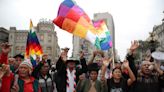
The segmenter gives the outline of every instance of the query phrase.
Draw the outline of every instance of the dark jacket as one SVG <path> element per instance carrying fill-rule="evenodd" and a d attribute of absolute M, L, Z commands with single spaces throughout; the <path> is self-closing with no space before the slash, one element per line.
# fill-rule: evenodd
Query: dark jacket
<path fill-rule="evenodd" d="M 49 71 L 47 74 L 45 79 L 40 73 L 40 71 L 41 67 L 45 64 L 42 62 L 40 62 L 35 68 L 32 74 L 33 76 L 34 77 L 39 80 L 39 84 L 41 89 L 41 92 L 53 92 L 55 89 L 55 85 L 54 87 L 55 83 L 53 81 L 52 75 L 50 73 L 49 75 Z"/>
<path fill-rule="evenodd" d="M 137 70 L 135 66 L 134 59 L 132 55 L 127 55 L 127 60 L 129 61 L 129 65 L 134 74 L 136 78 L 136 80 L 130 88 L 129 92 L 161 92 L 160 88 L 161 89 L 159 84 L 161 84 L 159 83 L 163 81 L 159 81 L 159 77 L 158 75 L 154 75 L 153 73 L 147 78 L 144 77 L 141 73 L 137 72 Z"/>
<path fill-rule="evenodd" d="M 66 92 L 66 72 L 67 74 L 66 69 L 66 65 L 62 59 L 61 60 L 61 56 L 57 62 L 56 66 L 57 72 L 55 75 L 55 76 L 54 80 L 55 78 L 56 87 L 58 92 Z M 80 59 L 80 63 L 82 67 L 83 68 L 76 68 L 76 75 L 75 73 L 76 77 L 76 83 L 77 83 L 79 79 L 79 75 L 83 74 L 81 73 L 86 73 L 87 72 L 87 68 L 86 61 L 85 59 Z"/>
<path fill-rule="evenodd" d="M 138 75 L 136 83 L 134 88 L 134 92 L 161 92 L 160 89 L 158 77 L 157 75 L 153 75 L 153 74 L 148 77 L 145 77 L 141 75 L 142 76 Z"/>

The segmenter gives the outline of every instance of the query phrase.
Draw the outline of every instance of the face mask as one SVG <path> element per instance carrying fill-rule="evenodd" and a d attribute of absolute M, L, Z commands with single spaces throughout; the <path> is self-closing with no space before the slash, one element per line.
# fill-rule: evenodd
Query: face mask
<path fill-rule="evenodd" d="M 164 71 L 164 66 L 160 66 L 160 69 Z"/>

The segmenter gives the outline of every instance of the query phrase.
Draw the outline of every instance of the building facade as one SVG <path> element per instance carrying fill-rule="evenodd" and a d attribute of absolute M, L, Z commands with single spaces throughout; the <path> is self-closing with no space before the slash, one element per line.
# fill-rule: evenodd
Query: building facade
<path fill-rule="evenodd" d="M 0 43 L 8 42 L 9 33 L 8 30 L 2 27 L 0 27 Z"/>
<path fill-rule="evenodd" d="M 8 30 L 2 27 L 0 27 L 0 44 L 6 42 L 8 42 L 9 33 Z M 1 49 L 0 47 L 0 51 L 1 53 Z"/>
<path fill-rule="evenodd" d="M 54 32 L 55 27 L 54 27 L 53 23 L 48 21 L 43 20 L 39 22 L 35 28 L 36 29 L 36 33 L 43 50 L 43 53 L 48 55 L 49 58 L 53 60 L 51 61 L 56 61 L 58 57 L 58 55 L 60 52 L 60 48 L 58 44 L 58 40 L 55 30 Z M 30 30 L 18 30 L 14 27 L 10 27 L 9 34 L 9 43 L 13 45 L 12 48 L 12 52 L 11 50 L 10 56 L 15 56 L 16 54 L 20 54 L 20 53 L 24 54 L 26 47 L 27 36 L 29 31 Z"/>
<path fill-rule="evenodd" d="M 147 55 L 151 55 L 152 52 L 156 50 L 164 51 L 164 19 L 161 21 L 163 21 L 160 25 L 156 25 L 153 27 L 153 31 L 148 34 L 150 34 L 149 36 L 145 41 L 139 40 L 139 43 L 140 45 L 136 52 L 137 56 L 136 54 L 137 58 L 136 56 L 136 61 L 139 61 L 140 62 L 144 60 Z"/>
<path fill-rule="evenodd" d="M 158 43 L 159 41 L 159 45 L 158 49 L 162 49 L 160 50 L 164 51 L 164 21 L 163 23 L 157 26 L 154 26 L 153 29 L 153 33 L 155 34 L 155 38 L 156 36 Z"/>
<path fill-rule="evenodd" d="M 97 49 L 88 41 L 79 37 L 75 36 L 73 36 L 73 50 L 72 54 L 74 58 L 79 59 L 79 52 L 82 51 L 84 52 L 84 56 L 87 61 L 89 60 L 92 55 L 92 52 Z"/>

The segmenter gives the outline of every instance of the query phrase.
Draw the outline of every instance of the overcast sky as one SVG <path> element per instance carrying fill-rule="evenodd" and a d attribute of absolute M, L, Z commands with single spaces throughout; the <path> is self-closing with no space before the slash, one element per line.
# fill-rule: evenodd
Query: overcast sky
<path fill-rule="evenodd" d="M 162 13 L 164 10 L 164 0 L 75 0 L 76 2 L 89 16 L 92 20 L 94 13 L 109 12 L 113 17 L 115 25 L 116 41 L 116 48 L 122 59 L 124 58 L 127 48 L 129 47 L 132 40 L 144 40 L 149 36 L 149 32 L 151 32 L 153 28 L 154 25 L 157 25 L 162 23 L 162 18 L 164 18 L 164 14 Z M 10 26 L 15 26 L 18 30 L 25 29 L 29 29 L 29 20 L 32 19 L 34 25 L 38 25 L 37 24 L 41 18 L 45 18 L 53 20 L 57 15 L 58 8 L 60 4 L 63 0 L 0 0 L 0 27 L 4 27 L 8 30 Z M 57 27 L 54 29 L 58 32 L 57 33 L 59 39 L 58 40 L 60 47 L 71 47 L 72 49 L 72 35 L 66 32 L 61 30 Z"/>

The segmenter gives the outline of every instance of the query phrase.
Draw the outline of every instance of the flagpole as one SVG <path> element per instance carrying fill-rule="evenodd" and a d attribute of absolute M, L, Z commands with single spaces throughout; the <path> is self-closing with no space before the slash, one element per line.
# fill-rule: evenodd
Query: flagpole
<path fill-rule="evenodd" d="M 115 58 L 114 48 L 112 46 L 112 55 L 113 53 L 112 58 L 113 58 L 112 63 L 113 69 L 115 66 L 114 60 Z"/>

